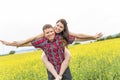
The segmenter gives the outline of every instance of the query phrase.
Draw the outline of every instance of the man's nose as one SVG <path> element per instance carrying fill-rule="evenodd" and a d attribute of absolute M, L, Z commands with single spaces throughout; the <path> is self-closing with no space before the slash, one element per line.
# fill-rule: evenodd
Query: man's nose
<path fill-rule="evenodd" d="M 52 31 L 50 34 L 51 35 L 53 35 Z"/>

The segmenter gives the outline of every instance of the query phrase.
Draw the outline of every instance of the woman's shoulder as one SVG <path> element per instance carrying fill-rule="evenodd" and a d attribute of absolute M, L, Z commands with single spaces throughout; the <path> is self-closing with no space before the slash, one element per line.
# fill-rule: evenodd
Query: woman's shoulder
<path fill-rule="evenodd" d="M 69 35 L 72 36 L 76 36 L 78 34 L 71 32 L 69 32 Z"/>
<path fill-rule="evenodd" d="M 79 34 L 77 33 L 69 32 L 70 37 L 71 36 L 78 37 Z"/>

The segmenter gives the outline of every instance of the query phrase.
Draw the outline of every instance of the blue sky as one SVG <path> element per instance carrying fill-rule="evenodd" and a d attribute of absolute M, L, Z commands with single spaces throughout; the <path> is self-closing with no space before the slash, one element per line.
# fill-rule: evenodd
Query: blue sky
<path fill-rule="evenodd" d="M 118 29 L 120 25 L 120 9 L 119 0 L 1 0 L 0 3 L 0 39 L 10 41 L 19 40 L 23 40 L 27 38 L 31 37 L 38 34 L 42 32 L 42 26 L 47 23 L 49 23 L 53 25 L 54 26 L 57 20 L 61 18 L 62 18 L 66 19 L 68 23 L 69 29 L 71 32 L 80 33 L 90 34 L 93 35 L 97 33 L 101 32 L 105 35 L 104 36 L 117 33 L 120 32 L 120 30 Z M 2 47 L 3 48 L 4 46 L 6 49 L 6 46 L 5 46 L 0 43 L 1 49 L 3 51 Z"/>

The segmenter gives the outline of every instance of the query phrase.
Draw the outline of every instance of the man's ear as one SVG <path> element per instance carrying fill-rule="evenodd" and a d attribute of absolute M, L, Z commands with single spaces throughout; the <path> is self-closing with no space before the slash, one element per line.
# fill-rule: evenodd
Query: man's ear
<path fill-rule="evenodd" d="M 45 36 L 45 32 L 43 30 L 43 36 Z"/>

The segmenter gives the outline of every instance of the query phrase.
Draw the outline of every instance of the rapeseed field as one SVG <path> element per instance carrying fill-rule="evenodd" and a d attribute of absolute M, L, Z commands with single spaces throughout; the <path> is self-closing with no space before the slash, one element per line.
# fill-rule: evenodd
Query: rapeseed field
<path fill-rule="evenodd" d="M 102 41 L 91 43 L 83 44 L 71 45 L 67 48 L 70 50 L 72 57 L 70 63 L 70 67 L 73 79 L 74 80 L 120 80 L 120 39 L 118 38 L 119 39 L 114 39 Z M 0 56 L 0 80 L 48 80 L 47 78 L 47 74 L 46 69 L 43 63 L 42 64 L 41 55 L 42 51 L 40 50 L 36 50 L 36 51 L 19 54 L 10 55 L 4 56 Z"/>

